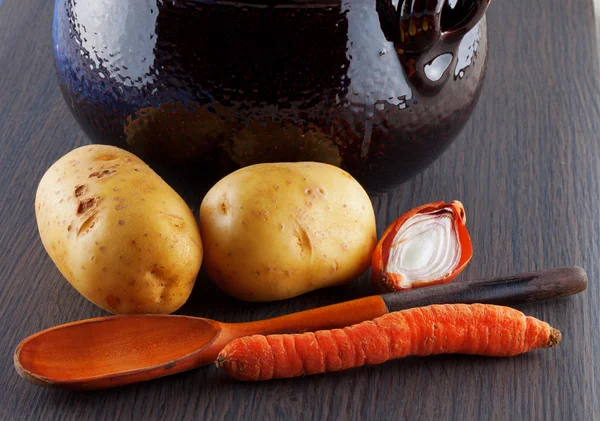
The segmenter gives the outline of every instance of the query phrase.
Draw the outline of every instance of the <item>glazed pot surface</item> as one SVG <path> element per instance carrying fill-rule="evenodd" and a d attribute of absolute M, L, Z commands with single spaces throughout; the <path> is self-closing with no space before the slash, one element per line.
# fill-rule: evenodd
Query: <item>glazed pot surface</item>
<path fill-rule="evenodd" d="M 265 5 L 231 2 L 111 0 L 89 1 L 57 0 L 53 33 L 57 71 L 62 93 L 77 120 L 94 142 L 113 144 L 130 150 L 147 160 L 176 163 L 212 161 L 225 171 L 260 162 L 314 160 L 341 166 L 370 188 L 384 189 L 407 179 L 433 162 L 448 146 L 468 118 L 478 98 L 485 71 L 487 44 L 485 18 L 464 34 L 423 52 L 409 54 L 400 47 L 402 26 L 390 26 L 391 4 L 373 0 L 347 0 L 326 4 L 302 1 Z M 432 21 L 410 19 L 401 40 L 432 34 Z"/>

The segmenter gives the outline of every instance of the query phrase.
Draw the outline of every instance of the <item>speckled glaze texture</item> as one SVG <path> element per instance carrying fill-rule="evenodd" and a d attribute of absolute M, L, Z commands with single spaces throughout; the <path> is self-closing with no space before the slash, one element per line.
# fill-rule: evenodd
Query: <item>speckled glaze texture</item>
<path fill-rule="evenodd" d="M 462 128 L 478 98 L 486 67 L 487 39 L 483 5 L 470 26 L 457 31 L 442 17 L 454 14 L 457 1 L 415 1 L 420 10 L 399 10 L 384 0 L 326 0 L 317 4 L 310 0 L 250 3 L 186 0 L 56 0 L 53 36 L 58 79 L 66 102 L 92 141 L 125 147 L 145 159 L 176 163 L 212 160 L 227 168 L 263 162 L 309 160 L 326 162 L 343 167 L 369 187 L 381 190 L 407 179 L 434 161 Z M 430 39 L 429 35 L 447 30 L 452 36 Z"/>

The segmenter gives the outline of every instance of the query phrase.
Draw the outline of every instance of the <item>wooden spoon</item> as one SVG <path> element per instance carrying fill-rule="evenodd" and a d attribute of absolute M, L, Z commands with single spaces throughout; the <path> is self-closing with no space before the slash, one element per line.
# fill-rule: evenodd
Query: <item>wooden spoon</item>
<path fill-rule="evenodd" d="M 174 315 L 135 315 L 102 317 L 69 323 L 45 330 L 26 338 L 17 346 L 14 356 L 15 368 L 22 377 L 36 384 L 73 389 L 96 389 L 113 387 L 152 379 L 187 370 L 214 362 L 220 350 L 233 339 L 247 335 L 300 332 L 343 327 L 378 317 L 392 311 L 433 304 L 456 303 L 491 303 L 508 305 L 567 296 L 586 290 L 587 276 L 582 268 L 572 267 L 530 273 L 484 281 L 460 282 L 368 297 L 265 320 L 245 323 L 223 323 L 208 319 Z"/>

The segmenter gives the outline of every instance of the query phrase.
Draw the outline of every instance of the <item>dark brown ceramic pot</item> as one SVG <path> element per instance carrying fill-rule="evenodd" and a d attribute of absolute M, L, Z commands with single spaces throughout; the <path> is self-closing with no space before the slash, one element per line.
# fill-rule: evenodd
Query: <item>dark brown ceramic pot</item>
<path fill-rule="evenodd" d="M 258 162 L 309 160 L 323 161 L 345 168 L 371 189 L 384 189 L 407 179 L 437 159 L 466 122 L 478 98 L 485 71 L 487 46 L 485 18 L 486 0 L 431 0 L 399 1 L 397 7 L 389 0 L 249 0 L 245 2 L 184 0 L 56 0 L 53 36 L 57 69 L 62 92 L 75 117 L 93 141 L 125 147 L 151 161 L 202 165 L 205 160 L 216 162 L 224 171 Z"/>

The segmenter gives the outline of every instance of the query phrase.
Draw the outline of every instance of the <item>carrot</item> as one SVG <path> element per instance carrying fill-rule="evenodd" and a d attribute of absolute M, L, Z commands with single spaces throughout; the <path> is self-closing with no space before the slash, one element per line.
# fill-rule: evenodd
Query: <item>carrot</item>
<path fill-rule="evenodd" d="M 411 355 L 421 356 L 454 353 L 500 357 L 517 355 L 538 348 L 553 347 L 561 342 L 561 333 L 544 322 L 507 307 L 481 304 L 447 304 L 416 308 L 390 313 L 375 319 L 340 329 L 326 330 L 301 334 L 257 335 L 237 339 L 226 345 L 217 358 L 216 364 L 238 380 L 252 381 L 291 377 L 343 370 L 364 365 L 378 364 L 386 361 Z"/>

